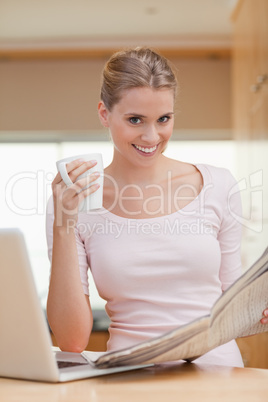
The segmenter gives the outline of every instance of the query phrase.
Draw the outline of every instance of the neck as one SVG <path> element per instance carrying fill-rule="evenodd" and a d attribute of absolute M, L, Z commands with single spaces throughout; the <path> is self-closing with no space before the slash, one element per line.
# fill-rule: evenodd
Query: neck
<path fill-rule="evenodd" d="M 107 174 L 112 176 L 116 181 L 118 185 L 123 186 L 129 184 L 134 184 L 143 185 L 153 183 L 158 183 L 163 178 L 165 169 L 164 168 L 167 158 L 161 154 L 154 163 L 149 164 L 145 166 L 134 165 L 127 160 L 119 156 L 114 151 L 114 156 L 112 161 L 106 170 Z"/>

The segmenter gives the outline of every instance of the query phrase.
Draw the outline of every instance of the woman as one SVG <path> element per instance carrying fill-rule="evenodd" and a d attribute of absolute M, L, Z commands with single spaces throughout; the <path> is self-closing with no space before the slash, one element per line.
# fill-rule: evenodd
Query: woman
<path fill-rule="evenodd" d="M 114 148 L 113 160 L 105 170 L 103 209 L 84 214 L 77 212 L 80 201 L 98 189 L 97 184 L 82 192 L 76 191 L 97 179 L 96 173 L 67 188 L 58 173 L 52 183 L 54 206 L 54 213 L 48 213 L 47 226 L 47 236 L 52 266 L 47 308 L 49 322 L 61 349 L 80 353 L 86 346 L 92 327 L 92 314 L 88 293 L 87 270 L 90 266 L 100 296 L 107 301 L 106 310 L 111 320 L 108 350 L 120 349 L 164 333 L 208 313 L 216 300 L 241 274 L 240 252 L 241 226 L 233 216 L 240 215 L 240 199 L 238 190 L 228 201 L 229 192 L 237 184 L 227 170 L 206 165 L 194 165 L 167 158 L 163 153 L 172 134 L 174 122 L 174 105 L 177 88 L 175 75 L 166 59 L 149 49 L 139 48 L 117 53 L 107 62 L 103 72 L 103 80 L 98 111 L 101 123 L 109 129 Z M 208 353 L 196 361 L 238 366 L 244 365 L 236 343 L 232 341 Z M 87 162 L 77 160 L 68 164 L 69 175 L 73 182 L 81 174 L 95 165 L 95 161 Z M 263 317 L 262 322 L 267 324 L 267 318 Z"/>

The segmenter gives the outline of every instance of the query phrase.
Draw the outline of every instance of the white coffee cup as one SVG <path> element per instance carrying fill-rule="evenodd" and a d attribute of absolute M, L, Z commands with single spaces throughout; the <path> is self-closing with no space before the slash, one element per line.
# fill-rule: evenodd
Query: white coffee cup
<path fill-rule="evenodd" d="M 102 208 L 103 204 L 103 166 L 102 155 L 99 153 L 94 153 L 90 154 L 85 154 L 68 157 L 60 160 L 56 162 L 57 169 L 61 176 L 65 184 L 68 186 L 72 185 L 73 183 L 69 176 L 66 168 L 66 164 L 77 159 L 81 159 L 87 161 L 96 160 L 97 164 L 84 173 L 77 177 L 76 181 L 89 175 L 95 172 L 99 172 L 101 176 L 87 187 L 97 183 L 101 186 L 97 190 L 97 191 L 91 194 L 82 201 L 79 206 L 79 211 L 84 212 L 96 209 Z"/>

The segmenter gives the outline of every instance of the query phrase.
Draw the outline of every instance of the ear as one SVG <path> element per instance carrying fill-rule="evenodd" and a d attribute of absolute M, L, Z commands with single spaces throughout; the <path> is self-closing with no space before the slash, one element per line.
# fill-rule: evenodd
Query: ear
<path fill-rule="evenodd" d="M 108 116 L 109 112 L 106 107 L 102 100 L 100 101 L 98 105 L 98 110 L 99 118 L 101 122 L 104 127 L 109 127 Z"/>

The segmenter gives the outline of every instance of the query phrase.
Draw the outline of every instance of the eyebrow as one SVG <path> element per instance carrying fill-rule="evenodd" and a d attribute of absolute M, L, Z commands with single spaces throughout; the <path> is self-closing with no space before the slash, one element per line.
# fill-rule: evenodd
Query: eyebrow
<path fill-rule="evenodd" d="M 139 117 L 146 118 L 147 116 L 133 112 L 134 113 L 126 113 L 123 115 L 128 116 L 135 116 Z M 174 112 L 169 112 L 162 114 L 160 117 L 168 115 L 174 115 Z"/>
<path fill-rule="evenodd" d="M 125 116 L 135 116 L 144 117 L 142 118 L 147 117 L 141 114 L 136 113 L 132 112 L 134 113 L 129 112 L 131 113 L 126 113 Z"/>

